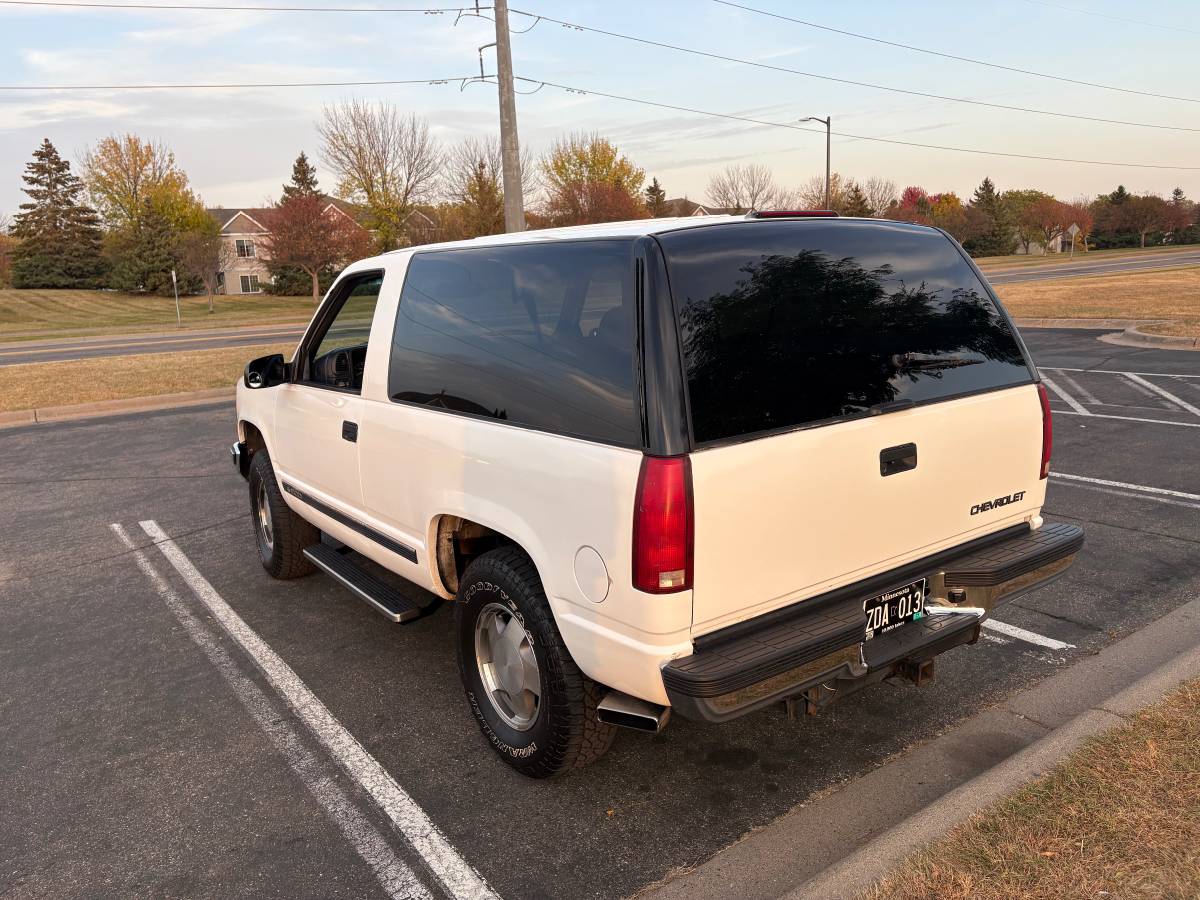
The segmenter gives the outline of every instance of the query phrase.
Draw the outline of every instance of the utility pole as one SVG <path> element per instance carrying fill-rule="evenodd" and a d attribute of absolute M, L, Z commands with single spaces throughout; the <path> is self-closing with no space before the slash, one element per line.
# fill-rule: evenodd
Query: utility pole
<path fill-rule="evenodd" d="M 506 232 L 520 232 L 526 229 L 524 212 L 514 85 L 511 52 L 507 0 L 493 0 L 495 21 L 497 73 L 498 78 L 505 226 Z"/>
<path fill-rule="evenodd" d="M 826 152 L 825 193 L 825 198 L 824 205 L 826 210 L 831 210 L 831 115 L 825 118 L 815 117 L 810 117 L 800 120 L 800 122 L 816 121 L 825 125 L 827 133 Z"/>

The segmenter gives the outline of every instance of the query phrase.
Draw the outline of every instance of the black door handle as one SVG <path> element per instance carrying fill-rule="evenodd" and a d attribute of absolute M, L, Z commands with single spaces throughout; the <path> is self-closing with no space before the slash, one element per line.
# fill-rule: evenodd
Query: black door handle
<path fill-rule="evenodd" d="M 917 448 L 914 442 L 881 450 L 880 455 L 880 474 L 884 477 L 898 473 L 915 469 L 917 465 Z"/>
<path fill-rule="evenodd" d="M 343 421 L 341 434 L 343 439 L 352 442 L 357 442 L 358 432 L 358 424 L 350 421 Z"/>

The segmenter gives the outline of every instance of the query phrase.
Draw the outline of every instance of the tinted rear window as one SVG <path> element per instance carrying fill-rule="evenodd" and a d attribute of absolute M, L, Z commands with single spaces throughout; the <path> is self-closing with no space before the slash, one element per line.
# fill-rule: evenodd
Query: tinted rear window
<path fill-rule="evenodd" d="M 665 252 L 682 335 L 694 438 L 701 443 L 866 413 L 874 405 L 905 399 L 920 402 L 1032 381 L 1016 338 L 966 261 L 944 236 L 932 230 L 888 223 L 808 221 L 734 223 L 686 229 L 658 235 Z"/>
<path fill-rule="evenodd" d="M 640 427 L 634 399 L 635 300 L 632 242 L 610 241 L 552 242 L 418 253 L 410 261 L 398 309 L 389 370 L 389 395 L 395 400 L 499 419 L 548 431 L 624 445 L 640 443 Z"/>

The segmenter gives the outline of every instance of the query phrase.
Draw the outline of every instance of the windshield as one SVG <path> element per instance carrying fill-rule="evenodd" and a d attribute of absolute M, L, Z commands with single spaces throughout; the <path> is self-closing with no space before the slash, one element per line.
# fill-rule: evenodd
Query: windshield
<path fill-rule="evenodd" d="M 681 330 L 694 438 L 701 443 L 838 419 L 902 400 L 919 403 L 1033 381 L 1015 335 L 966 260 L 949 240 L 937 231 L 885 221 L 749 221 L 660 233 Z"/>

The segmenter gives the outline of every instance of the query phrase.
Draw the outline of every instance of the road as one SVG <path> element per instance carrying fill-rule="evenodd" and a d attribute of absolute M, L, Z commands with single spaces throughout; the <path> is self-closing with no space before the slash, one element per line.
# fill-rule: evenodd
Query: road
<path fill-rule="evenodd" d="M 1142 254 L 1131 253 L 1126 257 L 1102 257 L 1089 261 L 1084 254 L 1079 254 L 1074 261 L 1055 257 L 1042 264 L 988 267 L 984 271 L 990 282 L 997 285 L 1020 282 L 1037 281 L 1134 271 L 1143 271 L 1200 265 L 1200 248 L 1194 251 L 1165 254 Z"/>
<path fill-rule="evenodd" d="M 104 338 L 70 338 L 0 344 L 0 366 L 88 358 L 247 346 L 270 343 L 298 341 L 306 325 L 295 324 L 223 330 L 207 330 L 169 334 L 124 335 Z M 996 285 L 1026 281 L 1035 281 L 1119 272 L 1200 265 L 1200 247 L 1194 252 L 1189 251 L 1167 254 L 1131 254 L 1122 258 L 1102 257 L 1091 262 L 1082 256 L 1074 263 L 1056 259 L 1043 263 L 991 268 L 984 273 Z"/>
<path fill-rule="evenodd" d="M 0 511 L 0 797 L 0 895 L 11 898 L 158 895 L 201 897 L 466 897 L 476 873 L 501 897 L 620 897 L 701 860 L 777 816 L 1152 621 L 1197 594 L 1200 542 L 1200 354 L 1117 347 L 1095 341 L 1097 332 L 1027 331 L 1034 354 L 1055 386 L 1055 458 L 1046 516 L 1083 523 L 1089 538 L 1078 563 L 1062 580 L 997 612 L 1011 629 L 946 655 L 931 686 L 880 685 L 797 723 L 772 708 L 718 728 L 676 719 L 658 737 L 626 732 L 597 766 L 548 783 L 524 780 L 493 756 L 474 724 L 457 679 L 450 614 L 445 611 L 405 627 L 391 625 L 324 576 L 282 584 L 266 577 L 254 551 L 245 486 L 227 462 L 233 411 L 225 405 L 0 431 L 0 479 L 7 499 Z M 978 752 L 1003 756 L 1007 748 L 982 746 Z"/>

